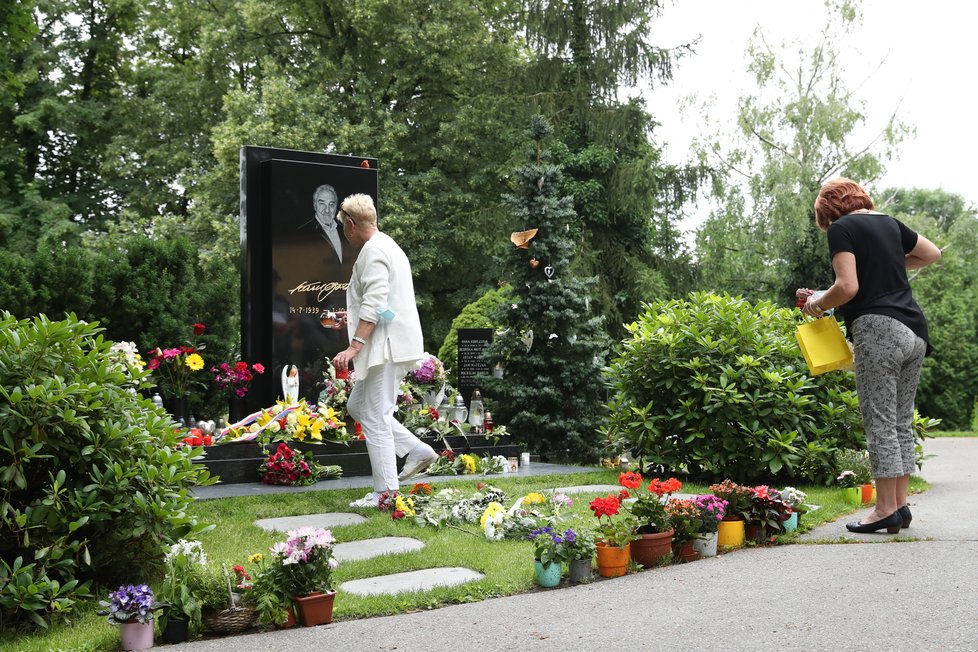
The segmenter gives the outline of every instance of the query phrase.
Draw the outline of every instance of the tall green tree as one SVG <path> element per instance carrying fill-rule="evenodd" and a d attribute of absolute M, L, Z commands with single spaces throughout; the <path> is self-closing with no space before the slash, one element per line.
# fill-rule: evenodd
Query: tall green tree
<path fill-rule="evenodd" d="M 379 208 L 382 227 L 393 235 L 411 256 L 429 347 L 437 348 L 450 322 L 472 295 L 473 287 L 492 287 L 498 273 L 493 257 L 505 244 L 505 214 L 499 198 L 498 184 L 509 157 L 516 132 L 513 119 L 525 110 L 513 102 L 512 88 L 522 62 L 523 49 L 508 22 L 513 3 L 492 1 L 427 3 L 419 0 L 367 0 L 363 2 L 284 2 L 273 8 L 255 0 L 239 0 L 233 9 L 241 18 L 225 27 L 226 37 L 213 41 L 214 46 L 229 43 L 253 53 L 260 76 L 225 96 L 225 116 L 214 132 L 215 167 L 205 178 L 198 219 L 213 224 L 229 223 L 237 209 L 238 148 L 244 143 L 373 156 L 380 160 L 381 190 Z"/>
<path fill-rule="evenodd" d="M 841 174 L 870 187 L 882 175 L 886 161 L 909 130 L 893 114 L 871 142 L 855 143 L 855 131 L 866 123 L 865 100 L 859 99 L 842 74 L 842 61 L 862 21 L 855 2 L 827 0 L 827 23 L 813 48 L 791 44 L 772 46 L 759 28 L 748 45 L 748 68 L 758 86 L 755 94 L 740 98 L 736 133 L 723 135 L 705 144 L 700 153 L 726 172 L 727 183 L 719 195 L 721 207 L 711 214 L 697 234 L 697 250 L 702 287 L 789 303 L 797 287 L 827 287 L 833 279 L 825 238 L 815 226 L 813 204 L 822 183 Z"/>
<path fill-rule="evenodd" d="M 5 116 L 6 144 L 4 155 L 15 154 L 16 170 L 4 189 L 7 194 L 6 207 L 0 219 L 0 244 L 22 249 L 76 242 L 86 229 L 102 230 L 123 199 L 106 167 L 113 135 L 121 129 L 125 84 L 130 75 L 134 51 L 132 38 L 139 20 L 139 4 L 130 0 L 37 0 L 32 14 L 34 38 L 14 62 L 13 74 L 22 80 L 23 88 L 11 113 Z M 11 159 L 5 160 L 9 172 Z"/>
<path fill-rule="evenodd" d="M 911 273 L 910 278 L 914 295 L 927 317 L 931 341 L 934 351 L 925 363 L 917 396 L 917 406 L 921 413 L 932 418 L 940 418 L 944 429 L 970 429 L 972 413 L 978 393 L 978 294 L 974 281 L 978 276 L 978 209 L 959 196 L 942 190 L 912 189 L 891 189 L 879 194 L 881 201 L 880 209 L 903 221 L 941 247 L 942 257 L 939 263 Z"/>
<path fill-rule="evenodd" d="M 552 119 L 563 149 L 554 148 L 556 156 L 565 169 L 564 188 L 573 197 L 575 210 L 580 217 L 580 230 L 572 234 L 581 241 L 575 264 L 584 275 L 598 275 L 599 281 L 595 294 L 597 308 L 606 315 L 609 332 L 616 339 L 625 333 L 621 325 L 636 318 L 641 302 L 688 289 L 690 264 L 675 224 L 681 207 L 705 176 L 705 168 L 694 166 L 679 167 L 665 164 L 654 136 L 655 120 L 640 99 L 620 100 L 620 88 L 644 81 L 654 86 L 672 79 L 674 61 L 691 51 L 687 45 L 669 51 L 651 42 L 651 27 L 665 4 L 659 0 L 623 0 L 611 3 L 598 0 L 524 0 L 522 23 L 534 57 L 525 73 L 533 109 Z"/>
<path fill-rule="evenodd" d="M 540 116 L 534 118 L 527 133 L 531 144 L 526 163 L 515 172 L 512 192 L 506 196 L 514 230 L 525 224 L 534 224 L 537 231 L 525 249 L 511 246 L 507 263 L 513 298 L 500 306 L 493 321 L 501 327 L 487 354 L 491 363 L 505 365 L 504 379 L 485 379 L 486 394 L 494 398 L 495 415 L 525 446 L 551 458 L 593 459 L 599 451 L 597 428 L 601 421 L 602 386 L 598 374 L 608 343 L 599 315 L 589 298 L 595 280 L 577 276 L 571 266 L 577 244 L 570 234 L 580 227 L 580 218 L 574 213 L 572 197 L 561 192 L 561 168 L 551 157 L 545 143 L 553 131 L 548 122 Z"/>

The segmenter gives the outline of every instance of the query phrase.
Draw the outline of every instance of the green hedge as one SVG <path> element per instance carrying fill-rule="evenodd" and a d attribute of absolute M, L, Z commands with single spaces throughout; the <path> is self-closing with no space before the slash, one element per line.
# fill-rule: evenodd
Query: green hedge
<path fill-rule="evenodd" d="M 839 449 L 865 447 L 852 373 L 838 371 L 811 378 L 793 333 L 803 318 L 799 310 L 780 308 L 769 302 L 752 303 L 742 298 L 696 292 L 683 299 L 646 304 L 603 375 L 609 389 L 607 438 L 643 461 L 666 472 L 686 473 L 704 479 L 730 478 L 740 481 L 803 479 L 815 482 L 827 481 L 834 470 L 833 453 Z"/>
<path fill-rule="evenodd" d="M 118 248 L 104 253 L 80 247 L 56 249 L 45 256 L 25 257 L 0 250 L 0 308 L 24 318 L 42 314 L 54 319 L 63 319 L 68 313 L 90 322 L 99 322 L 111 340 L 134 342 L 143 354 L 156 346 L 169 347 L 183 344 L 190 336 L 192 323 L 204 323 L 208 329 L 199 340 L 204 346 L 205 369 L 233 358 L 239 347 L 238 267 L 224 260 L 202 259 L 191 240 L 183 238 L 161 240 L 133 237 L 121 242 Z M 228 409 L 226 396 L 208 381 L 205 388 L 191 395 L 191 411 L 198 417 L 220 415 Z"/>

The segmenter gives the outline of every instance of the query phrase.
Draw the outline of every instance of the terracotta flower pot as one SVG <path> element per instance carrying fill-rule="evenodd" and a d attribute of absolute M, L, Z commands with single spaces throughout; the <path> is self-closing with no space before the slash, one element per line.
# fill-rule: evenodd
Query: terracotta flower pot
<path fill-rule="evenodd" d="M 336 591 L 329 591 L 325 593 L 315 593 L 304 596 L 294 596 L 293 599 L 299 620 L 306 627 L 332 623 L 333 607 Z"/>
<path fill-rule="evenodd" d="M 701 555 L 694 545 L 694 540 L 682 542 L 675 547 L 675 555 L 681 562 L 688 562 L 697 560 Z"/>
<path fill-rule="evenodd" d="M 662 533 L 640 534 L 640 538 L 631 542 L 631 556 L 632 560 L 646 568 L 652 567 L 659 563 L 672 552 L 672 539 L 674 531 L 670 530 Z"/>
<path fill-rule="evenodd" d="M 282 629 L 289 629 L 294 627 L 297 623 L 295 611 L 293 607 L 288 607 L 285 620 L 279 624 L 276 625 L 277 628 Z"/>
<path fill-rule="evenodd" d="M 599 575 L 603 577 L 616 577 L 625 575 L 628 565 L 631 543 L 621 547 L 610 545 L 604 542 L 597 542 L 597 563 Z"/>

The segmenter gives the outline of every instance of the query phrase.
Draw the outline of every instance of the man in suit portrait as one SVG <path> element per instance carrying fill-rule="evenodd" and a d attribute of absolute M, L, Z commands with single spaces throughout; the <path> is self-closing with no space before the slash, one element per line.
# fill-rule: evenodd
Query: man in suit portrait
<path fill-rule="evenodd" d="M 336 220 L 338 201 L 338 196 L 335 189 L 330 184 L 323 184 L 316 188 L 313 195 L 314 218 L 299 227 L 300 229 L 315 223 L 323 239 L 328 243 L 332 256 L 326 255 L 330 262 L 338 264 L 339 276 L 344 282 L 348 281 L 352 272 L 352 266 L 358 252 L 349 243 L 339 229 Z"/>

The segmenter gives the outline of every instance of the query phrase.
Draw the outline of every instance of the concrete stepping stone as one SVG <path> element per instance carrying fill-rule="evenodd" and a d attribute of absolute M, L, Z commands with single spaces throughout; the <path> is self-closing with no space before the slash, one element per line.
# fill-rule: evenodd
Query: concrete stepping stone
<path fill-rule="evenodd" d="M 267 531 L 285 532 L 302 527 L 330 528 L 334 527 L 354 525 L 366 522 L 367 518 L 361 515 L 352 513 L 327 513 L 323 514 L 312 514 L 255 520 L 254 524 Z"/>
<path fill-rule="evenodd" d="M 476 571 L 460 567 L 442 567 L 373 577 L 365 579 L 348 581 L 341 584 L 339 589 L 344 592 L 362 596 L 375 595 L 390 595 L 405 592 L 427 591 L 437 587 L 458 585 L 482 579 L 484 575 Z"/>
<path fill-rule="evenodd" d="M 334 557 L 341 562 L 348 561 L 363 560 L 384 555 L 410 552 L 424 548 L 425 544 L 419 540 L 407 537 L 379 537 L 336 544 L 334 548 Z"/>

